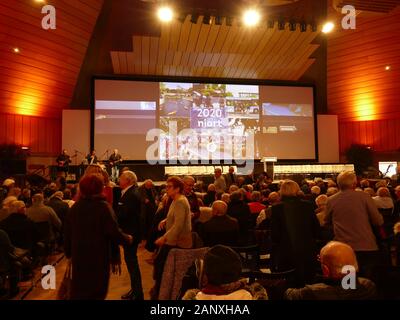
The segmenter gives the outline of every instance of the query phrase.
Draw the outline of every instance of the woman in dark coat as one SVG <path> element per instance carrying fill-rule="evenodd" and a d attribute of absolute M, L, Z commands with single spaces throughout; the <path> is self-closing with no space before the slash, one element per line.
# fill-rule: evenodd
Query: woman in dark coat
<path fill-rule="evenodd" d="M 95 174 L 84 175 L 79 184 L 80 192 L 79 199 L 70 210 L 66 218 L 65 233 L 65 253 L 67 257 L 72 259 L 72 272 L 71 299 L 75 300 L 88 299 L 105 299 L 107 294 L 110 272 L 110 263 L 113 268 L 113 273 L 120 272 L 120 268 L 119 243 L 132 243 L 132 237 L 124 234 L 119 230 L 113 210 L 107 202 L 102 194 L 104 186 L 102 176 Z"/>
<path fill-rule="evenodd" d="M 296 285 L 302 287 L 306 283 L 311 283 L 315 275 L 317 264 L 317 255 L 316 240 L 318 239 L 320 226 L 317 218 L 314 212 L 312 204 L 306 201 L 299 199 L 297 195 L 300 189 L 297 183 L 291 180 L 287 180 L 282 183 L 280 191 L 282 202 L 272 206 L 272 220 L 271 222 L 273 247 L 271 257 L 274 271 L 287 271 L 292 269 L 296 269 Z"/>

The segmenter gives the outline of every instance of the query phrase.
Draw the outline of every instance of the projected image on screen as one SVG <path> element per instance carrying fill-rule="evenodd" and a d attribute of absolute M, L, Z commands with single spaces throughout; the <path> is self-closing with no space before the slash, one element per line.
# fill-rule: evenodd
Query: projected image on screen
<path fill-rule="evenodd" d="M 182 160 L 225 159 L 246 159 L 246 138 L 254 135 L 254 158 L 259 158 L 272 156 L 281 159 L 315 159 L 315 139 L 314 116 L 313 87 L 276 86 L 236 84 L 221 84 L 178 82 L 154 82 L 119 80 L 95 80 L 94 141 L 97 154 L 118 148 L 125 159 L 138 160 L 147 160 L 146 152 L 151 145 L 158 144 L 158 153 L 150 160 L 178 159 Z M 146 133 L 152 129 L 161 129 L 162 135 L 155 141 L 146 141 Z M 189 135 L 178 135 L 185 129 L 191 130 Z"/>

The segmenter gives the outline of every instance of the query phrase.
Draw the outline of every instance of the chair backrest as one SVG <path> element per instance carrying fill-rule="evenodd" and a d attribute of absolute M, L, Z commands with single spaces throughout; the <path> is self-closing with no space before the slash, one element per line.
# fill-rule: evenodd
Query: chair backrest
<path fill-rule="evenodd" d="M 202 259 L 209 248 L 205 247 L 204 248 L 192 249 L 171 249 L 166 260 L 164 267 L 160 288 L 158 300 L 176 300 L 179 296 L 180 290 L 184 276 L 192 265 L 196 259 Z"/>
<path fill-rule="evenodd" d="M 52 234 L 51 233 L 51 227 L 48 221 L 43 221 L 45 222 L 36 222 L 35 225 L 40 237 L 40 241 L 47 243 L 51 241 Z"/>
<path fill-rule="evenodd" d="M 250 245 L 252 246 L 235 247 L 231 247 L 234 251 L 238 253 L 242 261 L 242 272 L 259 271 L 260 265 L 260 249 L 258 245 Z"/>

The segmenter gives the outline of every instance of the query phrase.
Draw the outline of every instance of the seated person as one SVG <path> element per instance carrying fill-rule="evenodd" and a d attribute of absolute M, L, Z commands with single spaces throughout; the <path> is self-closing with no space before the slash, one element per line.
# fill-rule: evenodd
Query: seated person
<path fill-rule="evenodd" d="M 10 239 L 12 244 L 16 247 L 27 250 L 33 255 L 36 244 L 40 239 L 35 223 L 27 217 L 25 203 L 21 201 L 13 201 L 10 205 L 10 214 L 7 218 L 0 222 L 0 229 L 3 229 L 8 235 Z"/>
<path fill-rule="evenodd" d="M 214 184 L 209 184 L 207 189 L 207 193 L 204 195 L 203 200 L 204 205 L 208 207 L 215 201 L 216 197 L 216 188 Z"/>
<path fill-rule="evenodd" d="M 258 191 L 253 191 L 251 195 L 251 202 L 249 202 L 249 204 L 250 212 L 258 216 L 261 211 L 262 210 L 266 208 L 266 206 L 265 205 L 261 203 L 262 198 L 261 197 L 261 193 Z"/>
<path fill-rule="evenodd" d="M 228 206 L 225 202 L 218 200 L 213 203 L 212 208 L 212 218 L 206 222 L 201 225 L 199 230 L 200 236 L 204 242 L 204 246 L 209 247 L 219 244 L 230 246 L 236 246 L 239 235 L 239 225 L 237 220 L 227 215 L 226 214 Z"/>
<path fill-rule="evenodd" d="M 347 275 L 341 271 L 344 266 L 353 266 L 358 272 L 358 265 L 355 253 L 351 247 L 343 242 L 331 241 L 321 249 L 320 256 L 322 270 L 324 278 L 323 282 L 310 285 L 297 289 L 289 288 L 285 294 L 285 298 L 289 300 L 364 300 L 376 298 L 376 288 L 374 283 L 366 278 L 356 277 L 356 289 L 344 289 L 342 285 L 342 279 Z"/>
<path fill-rule="evenodd" d="M 394 203 L 392 198 L 391 197 L 389 189 L 385 187 L 380 187 L 377 191 L 377 196 L 373 197 L 373 199 L 379 210 L 380 209 L 393 209 L 394 207 Z"/>
<path fill-rule="evenodd" d="M 209 249 L 205 255 L 204 260 L 200 260 L 198 264 L 198 272 L 199 283 L 201 290 L 197 289 L 191 289 L 187 291 L 183 297 L 183 300 L 267 300 L 268 298 L 266 291 L 261 285 L 255 283 L 248 287 L 245 281 L 240 281 L 241 272 L 242 268 L 241 259 L 237 253 L 230 248 L 222 245 L 218 245 Z"/>
<path fill-rule="evenodd" d="M 9 215 L 10 214 L 9 209 L 11 203 L 18 200 L 15 196 L 10 196 L 8 197 L 7 197 L 2 201 L 0 211 L 0 221 L 1 221 L 7 218 Z"/>
<path fill-rule="evenodd" d="M 272 214 L 271 210 L 272 206 L 273 205 L 280 202 L 280 196 L 278 192 L 270 192 L 268 196 L 268 202 L 269 204 L 267 208 L 261 211 L 257 218 L 256 223 L 257 228 L 262 229 L 270 229 L 270 222 Z"/>

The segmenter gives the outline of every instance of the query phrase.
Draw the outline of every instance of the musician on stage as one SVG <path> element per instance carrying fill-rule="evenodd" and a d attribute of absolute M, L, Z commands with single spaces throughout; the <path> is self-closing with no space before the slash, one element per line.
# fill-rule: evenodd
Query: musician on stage
<path fill-rule="evenodd" d="M 72 162 L 69 155 L 68 154 L 66 149 L 65 148 L 59 156 L 58 156 L 56 160 L 57 164 L 57 175 L 66 178 L 68 174 L 69 168 L 69 163 L 71 163 Z"/>
<path fill-rule="evenodd" d="M 89 165 L 96 164 L 98 163 L 98 160 L 96 155 L 96 151 L 94 150 L 91 151 L 91 152 L 86 158 Z"/>
<path fill-rule="evenodd" d="M 119 165 L 123 160 L 122 161 L 122 156 L 118 153 L 118 149 L 114 149 L 113 153 L 109 158 L 109 164 L 111 168 L 111 177 L 112 181 L 117 182 L 119 175 Z"/>

